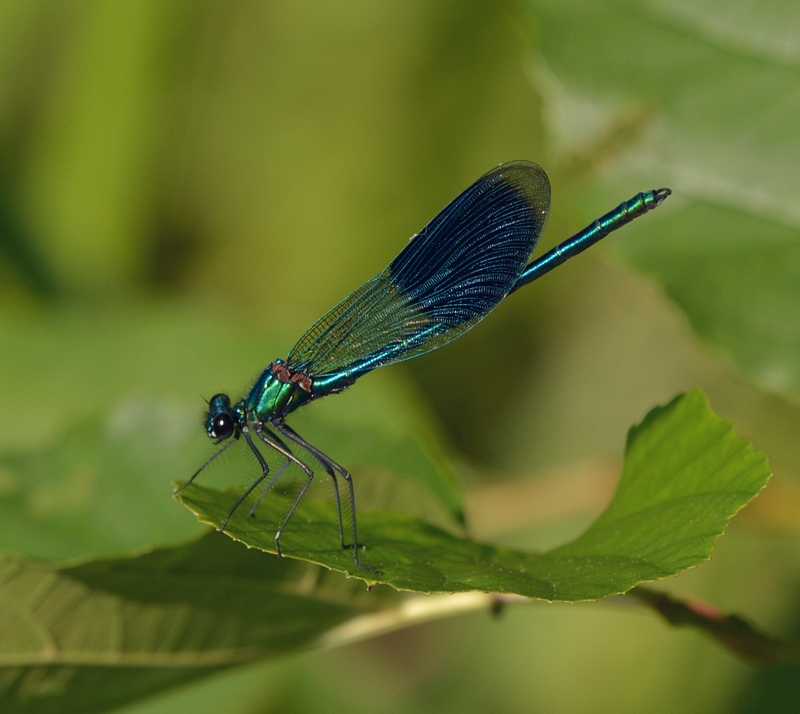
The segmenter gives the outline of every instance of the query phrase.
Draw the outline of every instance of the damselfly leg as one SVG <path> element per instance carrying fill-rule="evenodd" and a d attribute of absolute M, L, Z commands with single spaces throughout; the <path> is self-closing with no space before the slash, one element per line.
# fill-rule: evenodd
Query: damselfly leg
<path fill-rule="evenodd" d="M 335 475 L 337 471 L 347 482 L 349 489 L 350 504 L 352 516 L 352 531 L 353 539 L 352 548 L 354 563 L 358 567 L 378 572 L 375 568 L 361 563 L 358 557 L 358 542 L 354 486 L 351 474 L 325 454 L 304 439 L 286 424 L 282 422 L 275 422 L 274 427 L 285 437 L 310 453 L 336 481 Z M 342 546 L 346 547 L 341 533 L 342 523 L 341 511 L 338 501 L 338 490 L 337 492 L 337 505 L 339 513 L 340 536 L 342 540 Z"/>

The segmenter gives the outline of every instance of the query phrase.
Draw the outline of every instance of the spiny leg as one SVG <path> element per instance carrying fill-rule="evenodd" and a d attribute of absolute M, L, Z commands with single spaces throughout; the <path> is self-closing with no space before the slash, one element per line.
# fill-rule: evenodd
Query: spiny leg
<path fill-rule="evenodd" d="M 258 437 L 265 443 L 302 468 L 307 475 L 307 480 L 300 491 L 288 513 L 280 525 L 275 535 L 275 539 L 276 549 L 278 556 L 282 556 L 280 545 L 280 537 L 283 530 L 293 514 L 309 487 L 313 479 L 314 473 L 309 466 L 295 456 L 281 440 L 273 434 L 264 428 L 262 423 L 254 422 L 253 426 Z"/>
<path fill-rule="evenodd" d="M 255 512 L 262 501 L 272 489 L 280 476 L 281 476 L 292 462 L 288 459 L 286 459 L 279 469 L 275 473 L 269 483 L 264 489 L 250 509 L 249 514 L 251 517 L 255 517 Z"/>
<path fill-rule="evenodd" d="M 249 512 L 249 516 L 254 516 L 257 508 L 265 496 L 270 492 L 277 480 L 292 462 L 287 456 L 286 460 L 275 474 L 268 485 L 261 493 Z M 291 450 L 278 436 L 267 430 L 268 435 L 288 451 L 291 452 Z M 257 428 L 255 432 L 259 433 L 259 437 L 262 438 L 259 432 L 264 429 L 263 423 L 258 430 Z"/>
<path fill-rule="evenodd" d="M 343 533 L 343 523 L 339 488 L 335 470 L 327 463 L 318 459 L 319 462 L 330 476 L 332 480 L 333 484 L 335 500 L 337 510 L 340 540 L 342 548 L 349 547 L 345 545 Z M 291 449 L 275 434 L 264 427 L 262 427 L 270 437 L 282 445 L 287 451 L 291 452 Z M 269 422 L 277 429 L 286 428 L 282 421 L 280 422 Z"/>
<path fill-rule="evenodd" d="M 237 443 L 239 436 L 237 432 L 233 438 L 208 459 L 205 462 L 190 478 L 186 483 L 174 490 L 175 494 L 179 493 L 191 484 L 200 473 L 208 466 L 231 447 L 233 444 Z"/>
<path fill-rule="evenodd" d="M 315 457 L 332 479 L 338 519 L 340 542 L 342 548 L 348 547 L 345 543 L 343 534 L 344 530 L 340 496 L 336 471 L 328 461 L 320 459 L 312 449 L 306 449 Z M 282 422 L 271 422 L 271 425 L 289 439 L 303 446 L 305 442 L 301 439 L 298 443 L 299 436 Z M 285 443 L 276 436 L 270 432 L 271 436 L 281 443 L 284 447 L 288 449 Z"/>
<path fill-rule="evenodd" d="M 350 547 L 344 541 L 343 530 L 344 532 L 338 481 L 336 475 L 336 471 L 332 466 L 329 460 L 325 460 L 319 457 L 320 452 L 309 445 L 283 422 L 273 423 L 273 426 L 283 435 L 288 439 L 298 444 L 311 453 L 331 477 L 333 482 L 339 529 L 340 541 L 342 548 Z"/>
<path fill-rule="evenodd" d="M 358 543 L 354 486 L 351 474 L 325 454 L 305 440 L 285 423 L 276 423 L 275 427 L 283 435 L 309 452 L 328 470 L 332 470 L 339 473 L 348 483 L 353 527 L 353 540 L 352 549 L 354 562 L 357 567 L 367 569 L 377 573 L 378 569 L 360 562 L 358 556 Z M 341 527 L 341 510 L 339 515 Z"/>
<path fill-rule="evenodd" d="M 242 430 L 246 443 L 255 455 L 262 469 L 262 474 L 243 494 L 236 502 L 230 510 L 218 531 L 223 532 L 233 514 L 236 510 L 260 483 L 266 478 L 269 473 L 269 467 L 263 456 L 256 447 L 251 438 L 249 432 L 246 427 Z"/>

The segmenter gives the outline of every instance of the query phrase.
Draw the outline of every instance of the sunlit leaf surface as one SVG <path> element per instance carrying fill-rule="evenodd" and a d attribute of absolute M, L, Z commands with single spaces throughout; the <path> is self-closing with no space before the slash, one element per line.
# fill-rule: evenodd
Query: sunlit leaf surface
<path fill-rule="evenodd" d="M 367 547 L 362 559 L 381 568 L 377 578 L 353 570 L 349 552 L 336 548 L 336 524 L 326 503 L 303 504 L 283 545 L 289 558 L 279 559 L 260 551 L 272 548 L 271 520 L 288 504 L 283 497 L 266 499 L 253 522 L 243 508 L 231 524 L 231 535 L 256 547 L 250 549 L 214 531 L 186 545 L 63 567 L 33 563 L 15 555 L 0 560 L 0 703 L 6 712 L 97 712 L 232 665 L 317 645 L 336 627 L 396 607 L 391 620 L 367 620 L 358 637 L 411 621 L 402 611 L 402 595 L 380 584 L 368 590 L 359 578 L 383 581 L 399 589 L 448 592 L 479 590 L 557 600 L 581 600 L 626 591 L 639 582 L 664 577 L 705 560 L 731 516 L 762 488 L 770 473 L 765 458 L 711 412 L 703 395 L 695 391 L 653 411 L 631 431 L 622 481 L 609 507 L 586 533 L 571 543 L 541 556 L 460 539 L 406 515 L 366 512 L 361 522 Z M 180 496 L 212 522 L 227 510 L 232 493 L 193 487 Z M 358 577 L 346 579 L 331 570 L 347 572 Z"/>

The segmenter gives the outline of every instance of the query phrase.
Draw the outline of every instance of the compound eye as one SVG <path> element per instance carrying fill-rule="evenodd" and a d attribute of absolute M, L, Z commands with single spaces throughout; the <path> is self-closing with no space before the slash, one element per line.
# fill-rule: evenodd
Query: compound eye
<path fill-rule="evenodd" d="M 225 413 L 222 413 L 215 417 L 212 424 L 212 435 L 221 440 L 224 440 L 228 438 L 233 434 L 235 426 L 234 421 L 231 416 Z"/>

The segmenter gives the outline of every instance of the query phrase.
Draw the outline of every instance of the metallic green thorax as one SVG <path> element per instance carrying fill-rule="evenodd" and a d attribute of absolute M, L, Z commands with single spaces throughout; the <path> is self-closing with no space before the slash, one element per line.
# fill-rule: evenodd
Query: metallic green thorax
<path fill-rule="evenodd" d="M 285 416 L 312 399 L 314 395 L 310 392 L 303 389 L 299 384 L 288 381 L 282 381 L 276 373 L 276 365 L 283 365 L 282 359 L 277 361 L 264 370 L 251 389 L 245 401 L 245 410 L 250 420 L 261 422 L 266 422 L 277 416 Z"/>
<path fill-rule="evenodd" d="M 206 419 L 206 429 L 208 436 L 220 442 L 247 428 L 249 422 L 260 424 L 282 422 L 283 418 L 301 406 L 317 398 L 341 391 L 352 384 L 356 379 L 348 370 L 332 375 L 322 375 L 313 379 L 303 371 L 293 369 L 285 361 L 278 359 L 265 369 L 253 386 L 246 397 L 232 405 L 229 396 L 217 393 L 210 401 Z"/>

